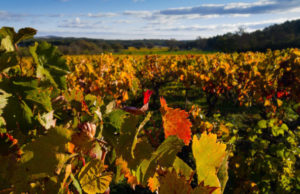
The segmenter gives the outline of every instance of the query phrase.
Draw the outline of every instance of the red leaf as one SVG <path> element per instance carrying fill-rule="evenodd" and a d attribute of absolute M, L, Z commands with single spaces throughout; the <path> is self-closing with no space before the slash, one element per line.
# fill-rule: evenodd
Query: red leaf
<path fill-rule="evenodd" d="M 153 91 L 149 90 L 147 90 L 147 91 L 143 93 L 144 97 L 144 104 L 147 104 L 149 102 L 150 98 L 153 93 Z"/>
<path fill-rule="evenodd" d="M 145 113 L 149 108 L 149 102 L 150 98 L 153 93 L 154 92 L 150 90 L 146 90 L 148 91 L 144 92 L 144 104 L 141 108 L 131 107 L 124 107 L 123 110 L 132 114 L 136 115 L 140 115 L 145 114 Z"/>
<path fill-rule="evenodd" d="M 192 125 L 188 117 L 189 116 L 187 112 L 183 110 L 177 108 L 175 109 L 168 107 L 165 99 L 161 97 L 160 99 L 161 105 L 161 111 L 162 115 L 165 138 L 166 138 L 171 135 L 176 135 L 176 136 L 184 141 L 185 145 L 188 145 L 191 139 L 191 127 Z"/>

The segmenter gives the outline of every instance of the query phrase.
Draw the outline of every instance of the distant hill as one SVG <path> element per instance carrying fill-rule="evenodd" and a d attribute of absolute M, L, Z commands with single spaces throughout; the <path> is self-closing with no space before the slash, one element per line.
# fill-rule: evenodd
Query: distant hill
<path fill-rule="evenodd" d="M 234 33 L 229 33 L 209 38 L 199 38 L 195 40 L 182 41 L 178 41 L 174 39 L 167 40 L 159 39 L 129 40 L 108 40 L 100 39 L 78 38 L 67 38 L 52 36 L 42 37 L 38 37 L 32 40 L 26 42 L 21 45 L 33 44 L 34 41 L 41 41 L 45 40 L 59 47 L 60 50 L 65 54 L 97 54 L 103 52 L 119 52 L 130 47 L 151 49 L 154 47 L 168 47 L 170 51 L 179 50 L 192 50 L 215 51 L 229 52 L 242 51 L 264 51 L 268 49 L 281 49 L 293 47 L 300 48 L 300 19 L 292 21 L 288 21 L 282 24 L 278 24 L 270 26 L 262 30 L 258 30 L 251 33 L 244 32 L 243 29 Z"/>
<path fill-rule="evenodd" d="M 258 30 L 251 33 L 247 33 L 242 31 L 235 33 L 228 33 L 224 35 L 202 40 L 196 40 L 196 43 L 200 46 L 197 47 L 206 50 L 211 50 L 230 51 L 246 51 L 250 50 L 255 51 L 263 51 L 267 49 L 282 49 L 286 48 L 295 47 L 300 48 L 300 18 L 299 20 L 289 21 L 282 24 L 276 24 L 268 27 L 262 30 Z"/>

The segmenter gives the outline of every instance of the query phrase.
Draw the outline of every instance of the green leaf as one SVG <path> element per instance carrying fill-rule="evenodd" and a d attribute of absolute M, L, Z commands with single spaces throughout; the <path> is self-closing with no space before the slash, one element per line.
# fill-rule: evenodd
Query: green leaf
<path fill-rule="evenodd" d="M 135 150 L 138 139 L 138 135 L 140 132 L 140 131 L 150 119 L 151 118 L 151 114 L 149 111 L 146 117 L 139 126 L 137 130 L 136 131 L 132 145 L 131 150 L 131 155 L 133 159 L 135 158 L 134 155 L 134 150 Z"/>
<path fill-rule="evenodd" d="M 49 90 L 43 90 L 38 88 L 35 90 L 33 90 L 26 92 L 26 98 L 25 96 L 26 101 L 30 102 L 31 103 L 39 106 L 40 110 L 43 110 L 49 112 L 52 110 L 52 105 L 51 101 L 50 94 Z"/>
<path fill-rule="evenodd" d="M 94 194 L 99 193 L 103 193 L 107 190 L 112 179 L 112 173 L 108 172 L 103 172 L 105 171 L 105 167 L 102 161 L 98 160 L 92 160 L 83 167 L 80 172 L 78 178 L 82 188 L 86 193 Z"/>
<path fill-rule="evenodd" d="M 30 47 L 30 52 L 33 57 L 34 61 L 37 65 L 37 77 L 41 79 L 41 80 L 49 83 L 55 87 L 61 89 L 66 89 L 66 78 L 65 76 L 68 72 L 68 67 L 65 60 L 59 52 L 58 52 L 57 48 L 51 45 L 46 42 L 43 42 L 39 44 L 36 42 L 34 46 Z"/>
<path fill-rule="evenodd" d="M 113 101 L 109 102 L 107 106 L 106 107 L 105 114 L 110 114 L 116 107 L 116 103 L 113 99 Z"/>
<path fill-rule="evenodd" d="M 28 39 L 33 38 L 33 37 L 37 32 L 38 31 L 32 28 L 26 27 L 28 28 L 23 28 L 19 29 L 18 33 L 15 35 L 14 39 L 14 43 L 16 44 L 24 40 Z"/>
<path fill-rule="evenodd" d="M 89 153 L 90 157 L 92 157 L 94 159 L 102 160 L 101 159 L 103 152 L 103 150 L 101 146 L 97 141 L 96 143 L 94 143 L 92 148 L 90 149 Z"/>
<path fill-rule="evenodd" d="M 0 72 L 6 69 L 7 68 L 15 66 L 18 64 L 17 56 L 15 52 L 9 52 L 7 53 L 0 53 Z"/>
<path fill-rule="evenodd" d="M 52 177 L 60 174 L 61 170 L 64 166 L 66 161 L 69 159 L 69 155 L 65 153 L 67 152 L 66 143 L 71 140 L 71 132 L 65 128 L 58 127 L 50 129 L 47 134 L 36 139 L 36 140 L 29 143 L 25 145 L 23 149 L 22 149 L 24 153 L 19 161 L 19 165 L 13 178 L 13 184 L 16 185 L 16 190 L 22 190 L 22 188 L 32 182 L 49 177 Z"/>
<path fill-rule="evenodd" d="M 279 127 L 285 131 L 288 131 L 289 130 L 288 126 L 284 123 Z"/>
<path fill-rule="evenodd" d="M 9 27 L 2 27 L 0 30 L 0 35 L 4 37 L 8 36 L 12 38 L 13 40 L 13 38 L 16 34 L 15 30 L 13 29 L 15 28 Z"/>
<path fill-rule="evenodd" d="M 67 129 L 59 127 L 50 129 L 47 134 L 38 138 L 38 139 L 32 142 L 27 144 L 23 149 L 24 154 L 21 159 L 22 167 L 25 168 L 28 174 L 37 174 L 44 173 L 48 175 L 54 175 L 57 171 L 60 164 L 65 162 L 68 158 L 68 155 L 64 153 L 66 153 L 66 143 L 71 140 L 71 132 Z"/>
<path fill-rule="evenodd" d="M 114 135 L 115 131 L 108 126 L 104 127 L 103 131 L 103 135 L 105 139 L 109 141 L 113 146 L 115 149 L 118 156 L 121 156 L 127 161 L 131 159 L 131 149 L 136 130 L 137 125 L 139 120 L 138 116 L 126 114 L 126 116 L 123 121 L 121 126 L 120 129 L 119 135 Z"/>
<path fill-rule="evenodd" d="M 10 130 L 18 130 L 18 129 L 25 133 L 27 133 L 29 129 L 30 130 L 32 125 L 33 113 L 32 111 L 26 103 L 25 101 L 17 99 L 16 97 L 12 96 L 8 98 L 7 104 L 3 110 L 3 111 L 2 115 L 5 120 L 6 124 L 6 128 Z"/>
<path fill-rule="evenodd" d="M 37 112 L 42 114 L 45 110 L 48 112 L 52 110 L 51 100 L 47 92 L 42 91 L 38 86 L 38 80 L 33 78 L 19 77 L 13 77 L 8 80 L 6 79 L 0 82 L 0 89 L 6 93 L 10 95 L 6 100 L 7 104 L 3 109 L 3 117 L 7 124 L 7 129 L 12 130 L 20 129 L 25 133 L 32 128 L 33 121 L 34 117 L 32 109 L 33 109 L 35 105 L 38 107 Z"/>
<path fill-rule="evenodd" d="M 32 123 L 33 113 L 29 106 L 23 101 L 20 101 L 20 104 L 22 112 L 23 115 L 22 115 L 26 122 L 26 123 L 30 124 Z"/>
<path fill-rule="evenodd" d="M 221 191 L 223 194 L 228 180 L 228 158 L 229 154 L 227 153 L 225 158 L 224 158 L 222 163 L 218 171 L 218 174 L 217 175 L 221 185 Z"/>
<path fill-rule="evenodd" d="M 120 130 L 126 118 L 127 112 L 124 111 L 120 109 L 116 109 L 116 110 L 111 111 L 108 116 L 109 118 L 110 124 L 118 130 L 116 131 L 120 131 Z"/>
<path fill-rule="evenodd" d="M 167 172 L 164 176 L 160 176 L 159 179 L 160 186 L 159 189 L 158 193 L 161 194 L 189 194 L 192 189 L 190 185 L 188 184 L 184 178 L 178 177 L 177 176 L 176 172 L 174 171 L 171 172 L 167 171 Z"/>
<path fill-rule="evenodd" d="M 176 173 L 184 176 L 188 180 L 192 174 L 193 173 L 193 169 L 181 159 L 180 158 L 176 156 L 175 160 L 173 164 L 173 168 L 175 169 Z"/>
<path fill-rule="evenodd" d="M 0 30 L 1 45 L 0 49 L 3 49 L 7 51 L 5 52 L 11 52 L 15 51 L 15 45 L 24 40 L 31 38 L 35 35 L 37 31 L 35 29 L 31 28 L 23 28 L 18 31 L 18 33 L 15 32 L 14 28 L 10 27 L 2 27 Z"/>
<path fill-rule="evenodd" d="M 276 137 L 280 135 L 284 135 L 284 129 L 275 125 L 271 128 L 271 130 L 273 135 Z"/>
<path fill-rule="evenodd" d="M 146 137 L 141 137 L 143 138 L 138 138 L 138 139 L 135 150 L 134 149 L 134 154 L 135 158 L 129 157 L 128 158 L 127 163 L 128 161 L 128 166 L 131 170 L 132 169 L 136 170 L 143 160 L 148 159 L 150 159 L 151 155 L 152 154 L 154 150 Z"/>
<path fill-rule="evenodd" d="M 79 194 L 82 194 L 82 190 L 79 183 L 76 178 L 75 178 L 73 174 L 70 174 L 71 180 L 72 178 L 72 183 L 76 190 Z"/>
<path fill-rule="evenodd" d="M 12 95 L 5 92 L 5 91 L 0 89 L 0 115 L 1 115 L 3 111 L 1 110 L 7 105 L 8 97 L 9 97 Z"/>
<path fill-rule="evenodd" d="M 135 169 L 139 163 L 139 161 L 142 161 L 143 159 L 150 158 L 152 152 L 152 148 L 148 141 L 144 139 L 143 141 L 137 141 L 136 144 L 136 148 L 134 151 L 135 159 L 132 158 L 131 154 L 132 148 L 137 131 L 137 127 L 139 120 L 139 116 L 133 115 L 128 113 L 126 118 L 125 118 L 120 130 L 120 134 L 116 136 L 112 134 L 109 135 L 107 131 L 110 129 L 104 128 L 103 133 L 105 140 L 108 136 L 110 144 L 112 144 L 115 149 L 117 156 L 120 157 L 122 156 L 123 159 L 128 162 L 129 169 L 130 168 Z"/>
<path fill-rule="evenodd" d="M 265 120 L 260 120 L 258 123 L 258 127 L 262 129 L 263 129 L 267 128 L 267 121 Z"/>
<path fill-rule="evenodd" d="M 141 184 L 146 184 L 148 179 L 154 175 L 157 165 L 159 165 L 162 167 L 167 167 L 167 168 L 172 166 L 176 158 L 177 153 L 181 150 L 184 145 L 183 141 L 181 140 L 176 136 L 170 136 L 166 139 L 165 139 L 163 143 L 158 147 L 156 151 L 151 154 L 151 158 L 148 160 L 144 160 L 141 164 L 140 166 L 143 177 L 141 182 L 143 183 Z"/>
<path fill-rule="evenodd" d="M 9 27 L 2 27 L 0 30 L 0 38 L 1 42 L 0 46 L 0 50 L 4 50 L 6 52 L 14 52 L 15 50 L 14 42 L 13 40 L 16 34 L 16 33 L 13 28 Z"/>
<path fill-rule="evenodd" d="M 1 182 L 0 186 L 0 190 L 2 190 L 10 187 L 11 185 L 11 178 L 14 173 L 15 173 L 15 169 L 17 165 L 17 161 L 15 156 L 11 155 L 6 156 L 1 153 L 0 156 L 0 164 L 1 162 L 0 169 L 0 182 Z M 2 145 L 1 146 L 2 148 Z"/>

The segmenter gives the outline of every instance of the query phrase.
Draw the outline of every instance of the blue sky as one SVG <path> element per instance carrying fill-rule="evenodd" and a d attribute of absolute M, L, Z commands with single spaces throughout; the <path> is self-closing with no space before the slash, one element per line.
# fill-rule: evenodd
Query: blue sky
<path fill-rule="evenodd" d="M 273 24 L 280 23 L 290 20 L 300 19 L 300 0 L 2 0 L 0 10 L 0 26 L 11 26 L 17 29 L 29 26 L 38 29 L 38 36 L 50 36 L 48 35 L 98 38 L 111 39 L 167 39 L 174 38 L 180 40 L 194 39 L 198 37 L 209 37 L 224 33 L 237 31 L 239 27 L 243 27 L 246 31 L 250 32 Z"/>

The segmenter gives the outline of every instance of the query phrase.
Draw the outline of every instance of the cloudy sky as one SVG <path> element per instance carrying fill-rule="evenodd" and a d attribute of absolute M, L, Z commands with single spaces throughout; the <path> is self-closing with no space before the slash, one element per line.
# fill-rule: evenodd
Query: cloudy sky
<path fill-rule="evenodd" d="M 198 37 L 208 37 L 229 32 L 235 32 L 239 27 L 243 27 L 246 31 L 250 32 L 277 23 L 282 23 L 288 20 L 300 19 L 300 0 L 2 0 L 0 10 L 0 26 L 11 26 L 17 29 L 28 26 L 38 29 L 38 36 L 50 36 L 48 35 L 98 38 L 111 39 L 148 39 L 152 38 L 159 39 L 167 39 L 174 38 L 180 40 L 194 39 Z"/>

